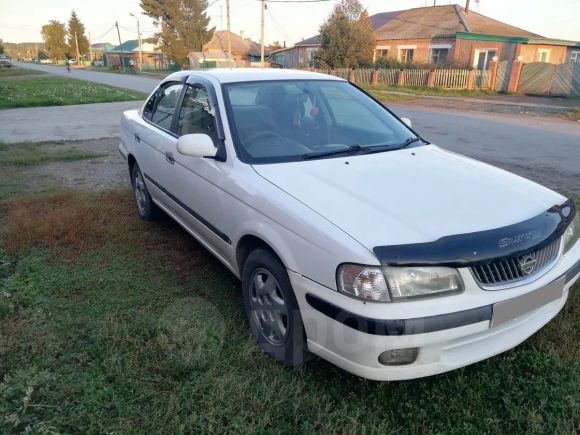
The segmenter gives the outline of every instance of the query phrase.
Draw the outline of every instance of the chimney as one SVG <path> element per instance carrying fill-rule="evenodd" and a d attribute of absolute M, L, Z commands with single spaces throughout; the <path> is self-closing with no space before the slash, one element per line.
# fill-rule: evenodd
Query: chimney
<path fill-rule="evenodd" d="M 245 38 L 245 32 L 244 30 L 240 30 L 240 37 L 243 41 Z"/>
<path fill-rule="evenodd" d="M 470 0 L 466 0 L 465 11 L 467 13 L 469 13 L 469 10 Z"/>

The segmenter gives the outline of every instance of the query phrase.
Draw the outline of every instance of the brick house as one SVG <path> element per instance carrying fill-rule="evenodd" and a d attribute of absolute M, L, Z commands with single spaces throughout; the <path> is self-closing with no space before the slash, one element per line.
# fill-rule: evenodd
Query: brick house
<path fill-rule="evenodd" d="M 228 59 L 228 32 L 224 30 L 222 31 L 214 31 L 213 35 L 210 41 L 204 45 L 201 52 L 193 52 L 188 55 L 191 68 L 195 68 L 215 66 L 232 66 L 227 64 L 230 60 L 235 62 L 236 65 L 242 65 L 260 61 L 260 45 L 248 38 L 245 38 L 244 34 L 238 35 L 229 31 L 229 36 L 231 48 L 231 59 Z"/>
<path fill-rule="evenodd" d="M 556 64 L 571 62 L 580 62 L 580 42 L 547 38 L 493 19 L 456 5 L 446 5 L 411 9 L 377 14 L 370 17 L 376 37 L 375 60 L 383 57 L 395 59 L 403 62 L 441 65 L 450 64 L 473 67 L 477 69 L 487 69 L 490 61 L 495 57 L 501 60 L 515 60 L 519 58 L 525 63 L 536 62 L 545 62 Z M 319 38 L 316 36 L 297 43 L 292 49 L 296 49 L 294 56 L 286 56 L 295 60 L 293 64 L 286 62 L 282 66 L 293 67 L 312 60 L 315 52 L 321 46 Z"/>

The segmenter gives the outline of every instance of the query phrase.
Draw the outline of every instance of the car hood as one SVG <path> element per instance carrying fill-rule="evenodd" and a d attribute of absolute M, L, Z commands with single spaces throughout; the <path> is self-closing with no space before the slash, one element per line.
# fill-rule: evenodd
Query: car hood
<path fill-rule="evenodd" d="M 257 173 L 316 212 L 370 249 L 376 246 L 429 242 L 445 236 L 468 233 L 498 228 L 520 222 L 543 212 L 554 205 L 564 203 L 565 197 L 528 180 L 486 164 L 442 149 L 432 144 L 375 154 L 253 166 Z"/>

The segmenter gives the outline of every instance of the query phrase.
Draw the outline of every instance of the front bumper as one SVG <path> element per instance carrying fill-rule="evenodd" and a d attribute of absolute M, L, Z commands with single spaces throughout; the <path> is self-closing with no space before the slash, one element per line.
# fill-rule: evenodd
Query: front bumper
<path fill-rule="evenodd" d="M 320 285 L 294 272 L 288 271 L 299 304 L 306 331 L 308 347 L 311 352 L 356 375 L 375 380 L 402 380 L 434 375 L 477 362 L 513 348 L 536 332 L 558 314 L 566 302 L 571 287 L 580 275 L 580 242 L 573 250 L 561 258 L 558 264 L 542 278 L 525 286 L 504 291 L 483 291 L 474 284 L 462 298 L 451 296 L 431 300 L 388 304 L 365 303 L 348 297 Z M 563 295 L 548 303 L 494 327 L 490 325 L 495 303 L 520 296 L 549 285 L 560 278 L 564 285 Z M 419 348 L 417 360 L 412 364 L 397 366 L 383 366 L 378 361 L 378 355 L 387 350 Z M 410 315 L 409 307 L 415 305 L 420 313 L 425 313 L 430 304 L 437 310 L 440 300 L 446 300 L 447 312 L 435 312 L 431 315 L 417 317 Z M 470 293 L 479 295 L 471 298 L 481 302 L 487 296 L 488 304 L 457 309 Z"/>

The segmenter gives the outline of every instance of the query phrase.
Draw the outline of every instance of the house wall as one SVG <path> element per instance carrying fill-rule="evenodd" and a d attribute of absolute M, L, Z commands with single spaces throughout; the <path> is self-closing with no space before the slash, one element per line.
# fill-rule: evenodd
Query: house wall
<path fill-rule="evenodd" d="M 434 46 L 449 46 L 449 61 L 453 61 L 454 57 L 455 38 L 440 38 L 432 39 L 428 39 L 416 39 L 394 40 L 377 40 L 376 45 L 377 49 L 384 49 L 388 48 L 387 58 L 399 59 L 399 50 L 403 48 L 414 48 L 413 59 L 413 63 L 430 63 L 431 48 Z"/>
<path fill-rule="evenodd" d="M 304 66 L 309 66 L 310 62 L 311 62 L 312 58 L 315 54 L 320 48 L 320 46 L 298 46 L 298 55 L 297 64 L 293 68 Z"/>
<path fill-rule="evenodd" d="M 121 55 L 117 53 L 104 53 L 103 58 L 104 66 L 113 67 L 120 66 L 121 60 L 120 62 Z M 143 53 L 143 64 L 148 65 L 154 65 L 159 62 L 160 56 L 159 54 Z M 124 63 L 127 67 L 129 64 L 129 59 L 133 59 L 136 65 L 138 65 L 139 59 L 139 53 L 124 53 L 123 56 Z"/>
<path fill-rule="evenodd" d="M 467 63 L 470 67 L 474 65 L 476 50 L 492 49 L 496 49 L 496 55 L 500 61 L 506 60 L 511 61 L 517 57 L 517 47 L 519 44 L 511 42 L 482 41 L 478 40 L 472 40 L 458 39 L 458 47 L 457 58 L 460 63 Z"/>
<path fill-rule="evenodd" d="M 560 64 L 565 63 L 569 61 L 569 57 L 566 56 L 566 47 L 564 46 L 547 45 L 533 44 L 523 44 L 521 48 L 520 54 L 524 63 L 539 62 L 539 56 L 540 50 L 550 50 L 549 63 L 554 64 Z"/>

